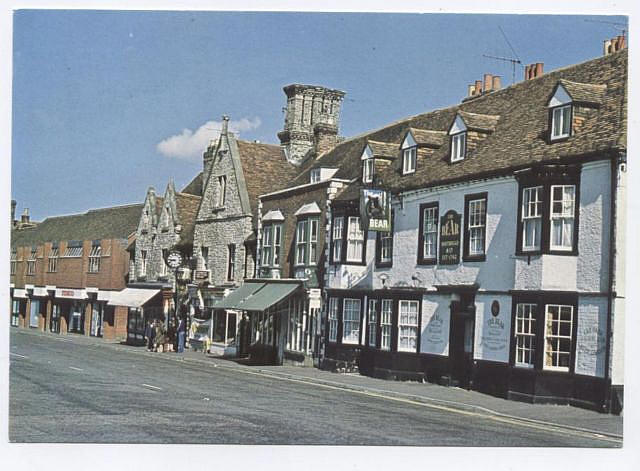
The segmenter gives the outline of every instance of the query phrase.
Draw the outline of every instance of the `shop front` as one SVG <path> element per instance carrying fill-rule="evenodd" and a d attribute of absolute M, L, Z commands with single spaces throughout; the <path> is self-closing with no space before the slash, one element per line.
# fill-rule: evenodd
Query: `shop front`
<path fill-rule="evenodd" d="M 56 288 L 55 293 L 56 301 L 60 307 L 60 330 L 70 333 L 85 334 L 85 313 L 88 297 L 85 289 Z"/>
<path fill-rule="evenodd" d="M 127 343 L 138 345 L 144 344 L 145 340 L 145 330 L 146 326 L 149 322 L 157 320 L 164 323 L 165 321 L 165 313 L 163 307 L 161 289 L 126 288 L 121 291 L 111 293 L 108 302 L 107 306 L 122 306 L 128 308 L 127 321 Z"/>

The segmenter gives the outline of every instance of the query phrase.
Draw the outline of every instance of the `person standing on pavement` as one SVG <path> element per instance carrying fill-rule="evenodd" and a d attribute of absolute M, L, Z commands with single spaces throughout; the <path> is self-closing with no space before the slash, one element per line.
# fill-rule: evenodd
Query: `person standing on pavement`
<path fill-rule="evenodd" d="M 153 347 L 153 338 L 154 334 L 153 321 L 149 320 L 145 329 L 145 336 L 147 343 L 147 351 L 151 351 Z"/>
<path fill-rule="evenodd" d="M 183 316 L 180 320 L 178 327 L 178 350 L 177 348 L 178 353 L 183 353 L 184 351 L 185 338 L 186 330 L 186 325 L 184 317 Z"/>

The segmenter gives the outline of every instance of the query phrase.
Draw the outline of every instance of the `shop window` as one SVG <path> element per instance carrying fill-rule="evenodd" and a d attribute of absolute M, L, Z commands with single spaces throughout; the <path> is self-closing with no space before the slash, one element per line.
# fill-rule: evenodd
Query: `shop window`
<path fill-rule="evenodd" d="M 398 330 L 398 351 L 417 352 L 418 327 L 418 319 L 419 305 L 418 301 L 411 301 L 401 300 L 399 303 Z"/>
<path fill-rule="evenodd" d="M 338 320 L 338 303 L 339 299 L 334 297 L 330 297 L 328 305 L 328 338 L 329 342 L 337 342 Z"/>
<path fill-rule="evenodd" d="M 418 264 L 435 264 L 437 259 L 438 227 L 439 208 L 438 203 L 428 203 L 420 205 L 420 225 L 418 253 Z"/>
<path fill-rule="evenodd" d="M 20 302 L 19 300 L 18 300 L 13 300 L 12 303 L 11 321 L 11 325 L 17 327 L 19 326 Z"/>
<path fill-rule="evenodd" d="M 355 344 L 359 343 L 360 337 L 360 323 L 361 301 L 360 299 L 343 298 L 343 327 L 342 344 Z"/>
<path fill-rule="evenodd" d="M 378 300 L 374 299 L 369 299 L 368 304 L 368 345 L 374 347 L 376 346 L 377 336 L 377 312 Z"/>
<path fill-rule="evenodd" d="M 573 306 L 569 305 L 565 305 L 547 304 L 545 314 L 545 350 L 543 368 L 556 370 L 569 371 L 570 365 L 573 325 Z"/>
<path fill-rule="evenodd" d="M 519 303 L 516 307 L 515 340 L 516 344 L 515 349 L 515 362 L 516 366 L 533 367 L 535 363 L 536 337 L 537 304 Z"/>
<path fill-rule="evenodd" d="M 467 195 L 465 198 L 465 233 L 464 256 L 464 261 L 484 261 L 486 248 L 486 225 L 487 203 L 487 193 L 473 195 Z"/>
<path fill-rule="evenodd" d="M 393 299 L 383 299 L 381 302 L 381 317 L 380 321 L 381 331 L 381 341 L 380 348 L 383 350 L 391 350 L 391 343 L 393 320 Z"/>

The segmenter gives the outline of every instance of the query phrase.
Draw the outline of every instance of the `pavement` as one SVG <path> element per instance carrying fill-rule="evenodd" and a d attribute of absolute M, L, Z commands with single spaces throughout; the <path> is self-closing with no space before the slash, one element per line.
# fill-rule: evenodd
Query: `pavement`
<path fill-rule="evenodd" d="M 90 345 L 100 348 L 111 349 L 169 362 L 180 362 L 185 366 L 204 366 L 232 373 L 250 375 L 254 378 L 275 380 L 301 387 L 314 386 L 330 391 L 348 391 L 368 399 L 381 398 L 399 405 L 426 407 L 431 412 L 455 414 L 469 420 L 482 419 L 506 426 L 516 426 L 540 431 L 566 434 L 587 439 L 602 438 L 607 444 L 602 446 L 622 446 L 623 418 L 565 405 L 532 404 L 507 400 L 468 390 L 429 383 L 390 381 L 349 373 L 335 373 L 308 367 L 288 366 L 254 366 L 242 364 L 219 356 L 221 349 L 214 346 L 212 354 L 189 351 L 182 353 L 148 353 L 144 347 L 137 347 L 96 338 L 73 335 L 63 336 L 31 330 L 12 328 L 11 332 L 31 336 L 39 336 L 70 340 L 79 345 Z"/>

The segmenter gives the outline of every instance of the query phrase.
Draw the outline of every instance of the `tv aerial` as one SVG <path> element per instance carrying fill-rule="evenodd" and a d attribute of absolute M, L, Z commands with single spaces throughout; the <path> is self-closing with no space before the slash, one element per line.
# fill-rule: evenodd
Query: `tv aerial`
<path fill-rule="evenodd" d="M 498 27 L 501 33 L 507 44 L 515 57 L 505 57 L 486 54 L 482 54 L 483 57 L 490 58 L 495 60 L 499 60 L 505 62 L 510 63 L 512 67 L 512 84 L 515 83 L 515 79 L 516 65 L 522 66 L 522 63 L 517 54 L 515 50 L 508 39 L 502 28 L 499 25 Z"/>

